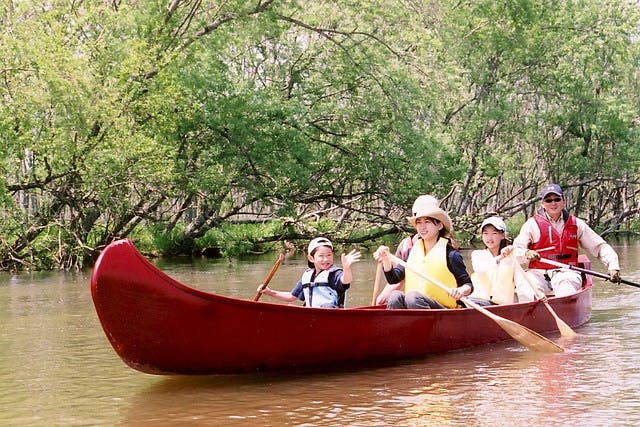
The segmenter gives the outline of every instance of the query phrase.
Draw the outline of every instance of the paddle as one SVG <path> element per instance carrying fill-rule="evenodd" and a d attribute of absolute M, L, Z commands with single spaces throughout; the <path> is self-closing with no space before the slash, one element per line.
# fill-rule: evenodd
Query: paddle
<path fill-rule="evenodd" d="M 597 272 L 571 265 L 562 263 L 544 258 L 540 258 L 540 261 L 563 268 L 565 268 L 602 278 L 606 280 L 611 280 L 611 276 L 609 274 L 601 273 Z M 629 281 L 624 279 L 620 279 L 620 283 L 622 283 L 637 287 L 640 287 L 640 284 Z"/>
<path fill-rule="evenodd" d="M 577 335 L 555 312 L 548 302 L 545 294 L 540 291 L 532 281 L 531 277 L 528 275 L 514 257 L 513 258 L 514 263 L 517 271 L 524 277 L 531 287 L 536 295 L 538 299 L 542 301 L 547 309 L 555 319 L 557 325 L 560 332 L 562 336 L 569 337 L 573 337 Z"/>
<path fill-rule="evenodd" d="M 280 253 L 278 258 L 272 267 L 267 276 L 262 284 L 259 288 L 254 298 L 254 301 L 258 301 L 262 294 L 261 292 L 266 288 L 277 270 L 280 265 L 285 258 L 284 253 Z"/>
<path fill-rule="evenodd" d="M 382 263 L 378 263 L 377 266 L 376 270 L 376 274 L 374 283 L 374 287 L 372 296 L 371 305 L 376 305 L 376 301 L 380 291 L 380 287 L 384 274 L 383 270 Z"/>
<path fill-rule="evenodd" d="M 467 306 L 476 310 L 495 321 L 501 328 L 517 341 L 531 350 L 546 352 L 563 352 L 564 349 L 552 341 L 537 333 L 517 323 L 499 316 L 493 313 L 465 297 L 459 299 Z M 438 281 L 427 276 L 408 265 L 405 261 L 391 254 L 388 254 L 392 261 L 412 271 L 424 280 L 429 281 L 439 287 L 446 292 L 450 292 L 450 288 Z"/>

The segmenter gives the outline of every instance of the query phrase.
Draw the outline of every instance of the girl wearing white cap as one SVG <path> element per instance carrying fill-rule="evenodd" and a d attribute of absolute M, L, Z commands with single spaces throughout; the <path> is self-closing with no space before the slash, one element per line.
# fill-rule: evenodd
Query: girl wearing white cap
<path fill-rule="evenodd" d="M 471 251 L 471 259 L 473 272 L 471 276 L 474 286 L 474 290 L 470 297 L 475 301 L 482 304 L 508 304 L 514 302 L 515 286 L 514 276 L 515 266 L 513 258 L 509 256 L 513 250 L 507 238 L 507 228 L 502 218 L 493 216 L 484 220 L 480 228 L 482 240 L 485 245 L 485 249 Z"/>
<path fill-rule="evenodd" d="M 461 255 L 453 246 L 451 240 L 452 222 L 448 214 L 440 208 L 437 200 L 432 196 L 424 195 L 418 197 L 412 206 L 412 216 L 406 219 L 416 228 L 418 234 L 412 238 L 405 239 L 400 246 L 405 254 L 399 256 L 412 268 L 406 269 L 401 265 L 392 265 L 388 246 L 380 246 L 373 255 L 377 262 L 382 262 L 385 277 L 389 283 L 377 299 L 377 303 L 382 304 L 386 302 L 389 309 L 415 308 L 420 309 L 455 308 L 459 299 L 470 294 L 473 290 L 473 286 Z M 425 280 L 425 276 L 443 284 L 451 289 L 446 292 L 430 280 Z M 416 274 L 414 270 L 421 271 L 423 275 Z"/>
<path fill-rule="evenodd" d="M 330 240 L 323 237 L 312 239 L 308 246 L 307 253 L 308 267 L 293 289 L 289 292 L 272 290 L 267 285 L 261 293 L 288 302 L 299 300 L 303 301 L 307 307 L 337 308 L 343 307 L 345 294 L 350 285 L 352 278 L 351 264 L 359 261 L 361 256 L 360 252 L 354 249 L 350 253 L 341 255 L 342 269 L 333 264 L 333 246 Z M 260 291 L 262 284 L 257 289 Z"/>

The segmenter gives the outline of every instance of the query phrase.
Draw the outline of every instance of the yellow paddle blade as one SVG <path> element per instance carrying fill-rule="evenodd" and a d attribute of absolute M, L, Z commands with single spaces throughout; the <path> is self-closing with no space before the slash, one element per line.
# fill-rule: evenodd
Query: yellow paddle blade
<path fill-rule="evenodd" d="M 569 338 L 577 336 L 577 333 L 558 316 L 546 300 L 544 303 L 549 312 L 551 313 L 555 320 L 557 325 L 562 337 L 569 337 Z"/>
<path fill-rule="evenodd" d="M 507 319 L 501 318 L 501 320 L 496 320 L 500 327 L 516 340 L 531 350 L 542 352 L 562 352 L 565 350 L 554 342 L 535 332 L 521 325 Z"/>
<path fill-rule="evenodd" d="M 544 299 L 545 295 L 540 291 L 532 281 L 531 277 L 527 274 L 515 258 L 514 261 L 516 268 L 516 272 L 527 281 L 537 298 L 544 301 L 545 306 L 550 313 L 554 318 L 562 337 L 574 337 L 577 335 L 555 312 L 548 302 Z"/>
<path fill-rule="evenodd" d="M 554 342 L 532 330 L 524 326 L 510 320 L 497 315 L 471 301 L 466 298 L 460 299 L 468 306 L 474 308 L 492 319 L 506 332 L 517 341 L 531 350 L 542 352 L 564 352 L 563 348 Z"/>

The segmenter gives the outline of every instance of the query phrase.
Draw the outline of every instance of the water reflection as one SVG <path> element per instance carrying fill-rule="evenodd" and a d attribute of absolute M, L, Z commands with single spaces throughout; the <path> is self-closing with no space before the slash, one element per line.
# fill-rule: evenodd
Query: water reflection
<path fill-rule="evenodd" d="M 537 421 L 554 420 L 554 424 L 589 425 L 606 423 L 607 419 L 594 412 L 594 399 L 587 399 L 601 384 L 601 375 L 595 375 L 587 361 L 584 344 L 589 339 L 581 338 L 570 351 L 562 354 L 539 354 L 504 345 L 426 358 L 422 361 L 363 371 L 298 376 L 266 375 L 246 377 L 178 377 L 164 379 L 141 391 L 134 398 L 124 420 L 124 425 L 173 425 L 178 422 L 195 421 L 202 425 L 301 425 L 312 426 L 335 425 L 378 426 L 395 424 L 420 426 L 441 425 L 523 425 L 523 420 Z M 609 386 L 611 390 L 620 378 L 615 378 Z"/>

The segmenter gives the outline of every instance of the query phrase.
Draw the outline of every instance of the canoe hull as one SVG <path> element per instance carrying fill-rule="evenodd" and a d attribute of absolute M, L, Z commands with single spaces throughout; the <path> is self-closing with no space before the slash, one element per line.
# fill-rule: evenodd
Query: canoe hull
<path fill-rule="evenodd" d="M 340 309 L 320 309 L 235 299 L 193 289 L 173 279 L 148 262 L 128 239 L 111 243 L 100 256 L 91 275 L 91 289 L 94 305 L 105 333 L 116 352 L 127 365 L 142 372 L 156 374 L 221 374 L 300 369 L 335 368 L 423 356 L 512 339 L 494 321 L 472 309 L 442 310 L 387 310 L 383 308 L 367 307 Z M 558 330 L 555 320 L 541 303 L 524 303 L 489 308 L 493 313 L 521 324 L 539 333 L 551 333 Z M 591 314 L 591 284 L 572 296 L 548 300 L 556 312 L 571 328 L 587 323 Z"/>

